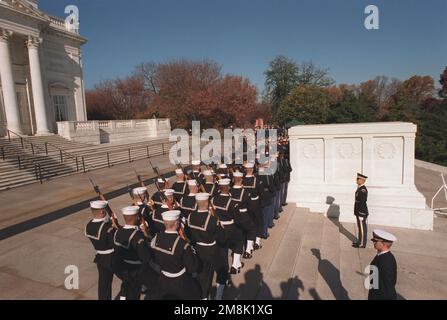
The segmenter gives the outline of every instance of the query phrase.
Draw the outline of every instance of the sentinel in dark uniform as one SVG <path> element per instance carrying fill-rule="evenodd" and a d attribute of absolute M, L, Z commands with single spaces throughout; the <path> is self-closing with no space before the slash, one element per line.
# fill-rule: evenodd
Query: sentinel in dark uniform
<path fill-rule="evenodd" d="M 292 167 L 291 167 L 289 159 L 285 157 L 284 152 L 283 150 L 280 151 L 279 162 L 283 171 L 281 190 L 281 202 L 282 206 L 283 206 L 287 205 L 286 200 L 287 202 L 288 186 L 288 185 L 290 181 L 290 174 L 292 171 Z"/>
<path fill-rule="evenodd" d="M 274 191 L 273 181 L 272 177 L 266 167 L 269 163 L 260 165 L 259 169 L 259 173 L 260 193 L 261 204 L 263 217 L 263 233 L 262 237 L 266 240 L 269 236 L 268 229 L 269 228 L 273 227 L 274 209 L 274 204 L 273 197 L 275 190 Z"/>
<path fill-rule="evenodd" d="M 355 194 L 354 215 L 356 216 L 358 229 L 358 242 L 352 244 L 353 247 L 360 248 L 365 248 L 367 241 L 367 219 L 369 214 L 367 204 L 368 191 L 365 185 L 367 177 L 359 173 L 358 172 L 357 179 L 357 183 L 358 187 Z"/>
<path fill-rule="evenodd" d="M 126 223 L 125 226 L 117 230 L 114 236 L 114 248 L 120 264 L 120 270 L 123 280 L 121 294 L 125 296 L 121 299 L 134 300 L 139 300 L 143 284 L 148 289 L 148 293 L 153 290 L 157 279 L 156 266 L 153 262 L 153 257 L 147 241 L 139 226 L 140 223 L 138 214 L 140 210 L 138 206 L 130 206 L 122 209 L 123 216 Z"/>
<path fill-rule="evenodd" d="M 182 214 L 182 218 L 187 219 L 190 213 L 195 211 L 197 210 L 197 206 L 195 196 L 198 192 L 198 185 L 196 180 L 189 180 L 188 182 L 189 194 L 181 198 L 180 205 L 181 210 Z"/>
<path fill-rule="evenodd" d="M 96 251 L 96 255 L 94 261 L 97 265 L 99 277 L 98 286 L 98 300 L 111 300 L 112 292 L 113 271 L 114 263 L 113 265 L 114 258 L 113 237 L 116 230 L 112 227 L 112 223 L 109 221 L 105 210 L 107 206 L 107 201 L 94 201 L 89 204 L 94 218 L 86 225 L 85 232 L 85 236 L 89 238 L 93 246 Z"/>
<path fill-rule="evenodd" d="M 256 238 L 253 247 L 255 251 L 261 248 L 261 238 L 263 235 L 263 222 L 262 209 L 260 203 L 260 187 L 259 178 L 254 173 L 254 163 L 246 163 L 244 166 L 246 173 L 243 179 L 242 183 L 244 190 L 248 193 L 249 197 L 248 205 L 249 213 L 253 220 L 255 224 L 256 228 Z"/>
<path fill-rule="evenodd" d="M 252 258 L 253 248 L 254 250 L 254 244 L 256 237 L 256 226 L 249 212 L 249 204 L 250 198 L 249 193 L 243 187 L 242 183 L 243 177 L 243 173 L 239 172 L 234 172 L 233 174 L 234 184 L 230 191 L 231 196 L 233 201 L 239 204 L 239 208 L 235 215 L 235 222 L 238 227 L 242 230 L 247 241 L 243 258 L 248 259 Z"/>
<path fill-rule="evenodd" d="M 199 257 L 202 263 L 199 271 L 197 277 L 202 290 L 202 299 L 208 299 L 212 283 L 214 271 L 218 275 L 216 280 L 217 286 L 215 300 L 221 300 L 226 283 L 228 279 L 228 265 L 225 256 L 227 251 L 221 248 L 225 246 L 226 238 L 225 232 L 215 216 L 210 212 L 209 205 L 209 193 L 197 193 L 196 198 L 198 206 L 198 210 L 190 214 L 187 221 L 187 234 Z"/>
<path fill-rule="evenodd" d="M 230 274 L 237 274 L 243 266 L 241 259 L 243 252 L 243 244 L 244 240 L 242 230 L 237 227 L 235 223 L 235 216 L 239 208 L 239 204 L 232 200 L 229 192 L 230 190 L 230 179 L 221 179 L 219 182 L 220 193 L 213 198 L 211 202 L 217 216 L 225 232 L 227 240 L 227 249 L 231 249 L 233 256 L 233 261 L 230 270 Z"/>
<path fill-rule="evenodd" d="M 368 296 L 369 300 L 397 300 L 397 295 L 395 287 L 397 280 L 397 265 L 396 260 L 390 249 L 393 243 L 397 240 L 395 236 L 382 230 L 374 230 L 372 242 L 374 243 L 374 247 L 377 251 L 377 255 L 373 260 L 370 265 L 375 267 L 378 272 L 377 277 L 374 282 L 374 276 L 371 280 L 371 285 Z M 372 275 L 374 275 L 374 270 L 372 270 Z"/>
<path fill-rule="evenodd" d="M 189 243 L 182 239 L 177 231 L 179 227 L 179 217 L 181 213 L 179 210 L 163 211 L 163 219 L 165 223 L 165 231 L 157 234 L 151 242 L 151 247 L 154 253 L 156 263 L 160 266 L 161 270 L 159 285 L 157 289 L 157 298 L 162 299 L 174 299 L 189 300 L 200 299 L 201 295 L 201 290 L 196 280 L 191 276 L 199 270 L 199 259 L 192 249 Z"/>

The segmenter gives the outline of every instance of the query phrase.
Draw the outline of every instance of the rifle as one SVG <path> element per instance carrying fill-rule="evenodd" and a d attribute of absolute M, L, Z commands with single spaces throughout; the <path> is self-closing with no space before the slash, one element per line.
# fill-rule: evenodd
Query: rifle
<path fill-rule="evenodd" d="M 106 211 L 107 213 L 110 217 L 112 222 L 112 226 L 116 229 L 117 229 L 122 226 L 120 226 L 115 214 L 108 204 L 107 203 Z M 89 178 L 90 182 L 92 185 L 94 190 L 98 196 L 102 201 L 106 201 L 106 199 L 103 194 L 100 190 L 99 188 L 91 178 Z"/>
<path fill-rule="evenodd" d="M 141 228 L 143 233 L 147 237 L 149 236 L 148 229 L 148 227 L 144 218 L 142 211 L 140 211 L 140 215 L 141 223 L 143 227 Z M 133 202 L 133 205 L 136 206 L 138 205 L 134 195 L 132 189 L 129 185 L 127 185 L 127 189 L 130 196 Z"/>
<path fill-rule="evenodd" d="M 163 180 L 165 184 L 165 188 L 169 187 L 168 186 L 168 183 L 166 179 L 162 176 L 158 167 L 154 167 L 149 159 L 149 163 L 154 173 L 156 174 L 157 178 L 157 179 L 161 179 Z"/>

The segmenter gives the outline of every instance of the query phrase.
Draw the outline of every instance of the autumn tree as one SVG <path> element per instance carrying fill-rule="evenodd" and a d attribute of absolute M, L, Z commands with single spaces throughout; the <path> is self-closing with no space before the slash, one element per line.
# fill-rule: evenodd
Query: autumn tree
<path fill-rule="evenodd" d="M 441 88 L 439 92 L 439 96 L 444 99 L 447 99 L 447 67 L 446 67 L 440 77 L 439 83 L 441 84 Z"/>

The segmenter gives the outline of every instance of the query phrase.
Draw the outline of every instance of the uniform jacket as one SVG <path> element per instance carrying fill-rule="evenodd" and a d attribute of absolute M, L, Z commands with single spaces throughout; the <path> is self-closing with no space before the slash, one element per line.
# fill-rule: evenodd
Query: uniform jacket
<path fill-rule="evenodd" d="M 373 289 L 373 288 L 369 290 L 368 299 L 371 300 L 397 300 L 397 294 L 395 288 L 397 280 L 397 264 L 394 255 L 390 252 L 382 254 L 376 256 L 371 263 L 372 266 L 376 266 L 378 268 L 379 282 L 378 280 L 379 285 L 378 289 Z"/>
<path fill-rule="evenodd" d="M 361 185 L 363 186 L 358 187 L 355 194 L 355 196 L 354 215 L 362 217 L 367 217 L 369 214 L 367 205 L 368 191 L 366 187 L 367 186 Z"/>

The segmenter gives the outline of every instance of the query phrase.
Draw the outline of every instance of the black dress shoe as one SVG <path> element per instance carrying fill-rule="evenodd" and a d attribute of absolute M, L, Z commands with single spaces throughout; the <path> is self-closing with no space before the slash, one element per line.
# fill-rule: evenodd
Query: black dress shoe
<path fill-rule="evenodd" d="M 254 249 L 255 251 L 261 249 L 262 247 L 262 245 L 255 243 L 254 245 Z"/>
<path fill-rule="evenodd" d="M 244 252 L 243 257 L 245 259 L 251 259 L 252 258 L 252 254 L 247 252 Z"/>
<path fill-rule="evenodd" d="M 231 267 L 230 270 L 230 272 L 228 273 L 232 274 L 236 274 L 240 273 L 240 268 L 237 269 L 233 267 Z"/>
<path fill-rule="evenodd" d="M 275 215 L 274 220 L 277 220 L 281 217 L 279 216 L 280 215 L 276 216 Z"/>
<path fill-rule="evenodd" d="M 282 206 L 287 206 L 287 203 L 283 203 Z"/>
<path fill-rule="evenodd" d="M 352 247 L 357 248 L 361 247 L 360 246 L 358 243 L 354 243 L 353 242 Z"/>
<path fill-rule="evenodd" d="M 269 226 L 270 229 L 274 227 L 275 225 L 273 222 L 271 226 Z"/>

